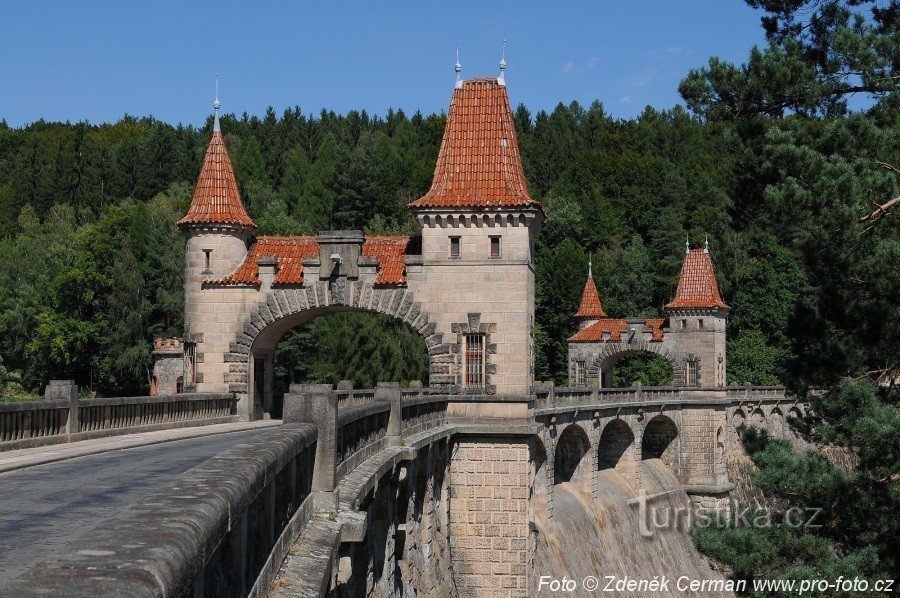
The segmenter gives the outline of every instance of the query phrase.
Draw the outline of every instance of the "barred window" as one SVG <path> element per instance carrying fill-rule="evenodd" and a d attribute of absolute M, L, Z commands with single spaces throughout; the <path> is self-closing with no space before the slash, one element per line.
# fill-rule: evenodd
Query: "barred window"
<path fill-rule="evenodd" d="M 686 384 L 689 386 L 699 386 L 699 365 L 697 359 L 688 359 L 686 362 Z"/>
<path fill-rule="evenodd" d="M 575 364 L 574 373 L 574 384 L 577 386 L 584 386 L 586 383 L 586 364 L 584 360 L 576 360 Z"/>
<path fill-rule="evenodd" d="M 484 362 L 485 358 L 484 343 L 484 335 L 480 334 L 467 334 L 465 337 L 465 385 L 471 387 L 484 387 Z"/>

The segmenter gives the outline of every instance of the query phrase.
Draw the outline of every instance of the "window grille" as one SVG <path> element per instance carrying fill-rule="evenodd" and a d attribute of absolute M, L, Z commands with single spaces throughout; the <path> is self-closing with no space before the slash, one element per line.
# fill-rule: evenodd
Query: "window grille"
<path fill-rule="evenodd" d="M 484 362 L 485 358 L 484 343 L 484 335 L 480 334 L 467 334 L 465 338 L 465 384 L 469 387 L 484 387 Z"/>
<path fill-rule="evenodd" d="M 689 359 L 686 363 L 686 382 L 688 386 L 699 386 L 699 369 L 697 360 L 693 359 Z"/>
<path fill-rule="evenodd" d="M 576 386 L 584 386 L 586 383 L 586 365 L 584 360 L 577 360 L 575 363 L 574 382 Z"/>

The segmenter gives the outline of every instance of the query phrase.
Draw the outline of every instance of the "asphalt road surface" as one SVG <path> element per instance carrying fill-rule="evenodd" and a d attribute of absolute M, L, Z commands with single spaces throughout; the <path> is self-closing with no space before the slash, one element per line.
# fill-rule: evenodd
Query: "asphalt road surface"
<path fill-rule="evenodd" d="M 88 531 L 152 491 L 216 454 L 261 434 L 265 430 L 250 430 L 195 438 L 115 451 L 36 466 L 0 474 L 0 583 L 17 577 L 40 562 L 64 555 L 67 543 Z"/>

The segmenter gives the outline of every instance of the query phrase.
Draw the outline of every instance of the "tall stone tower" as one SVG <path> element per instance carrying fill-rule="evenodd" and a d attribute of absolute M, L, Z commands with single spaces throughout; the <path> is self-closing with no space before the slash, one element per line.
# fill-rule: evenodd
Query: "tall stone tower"
<path fill-rule="evenodd" d="M 213 131 L 188 212 L 178 223 L 186 238 L 185 266 L 185 390 L 212 392 L 229 390 L 224 378 L 226 365 L 223 358 L 241 322 L 240 315 L 243 311 L 243 297 L 226 289 L 204 289 L 203 284 L 206 280 L 222 278 L 232 273 L 247 257 L 247 238 L 255 225 L 242 204 L 231 161 L 220 129 L 218 99 L 214 102 L 215 114 Z M 204 383 L 204 375 L 210 379 Z M 211 368 L 219 368 L 214 373 Z"/>
<path fill-rule="evenodd" d="M 424 304 L 441 306 L 432 313 L 438 333 L 442 333 L 447 353 L 432 357 L 438 363 L 432 368 L 431 383 L 458 386 L 465 392 L 493 394 L 520 394 L 530 392 L 534 371 L 534 242 L 544 217 L 543 207 L 528 194 L 503 73 L 498 78 L 457 79 L 430 191 L 410 205 L 422 228 L 422 268 L 407 262 L 410 284 Z"/>
<path fill-rule="evenodd" d="M 724 387 L 726 383 L 726 319 L 730 309 L 720 296 L 707 241 L 704 248 L 691 249 L 687 246 L 675 298 L 663 308 L 669 320 L 669 328 L 684 358 L 685 371 L 684 375 L 685 383 L 690 386 Z"/>

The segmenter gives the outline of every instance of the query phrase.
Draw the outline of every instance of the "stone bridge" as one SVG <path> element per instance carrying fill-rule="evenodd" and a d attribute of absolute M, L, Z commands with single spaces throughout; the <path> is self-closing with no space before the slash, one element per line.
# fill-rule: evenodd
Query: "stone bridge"
<path fill-rule="evenodd" d="M 545 504 L 552 522 L 554 487 L 569 482 L 595 496 L 603 469 L 614 468 L 637 489 L 643 485 L 635 466 L 640 459 L 659 459 L 668 465 L 696 504 L 708 505 L 727 500 L 730 487 L 723 459 L 736 443 L 738 427 L 750 422 L 778 436 L 791 435 L 787 419 L 805 414 L 805 404 L 775 387 L 580 389 L 537 384 L 535 394 L 522 396 L 448 394 L 445 390 L 382 384 L 371 390 L 335 389 L 326 385 L 294 385 L 285 400 L 285 424 L 207 461 L 76 541 L 68 557 L 43 564 L 0 588 L 1 592 L 26 596 L 39 594 L 161 596 L 327 596 L 387 595 L 452 588 L 459 595 L 527 595 L 534 549 L 530 532 L 536 509 Z"/>

